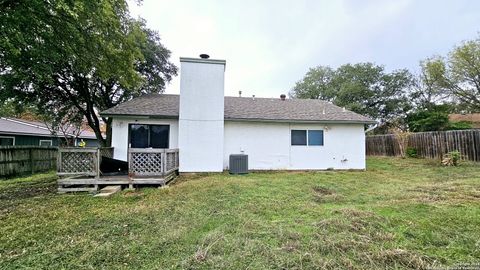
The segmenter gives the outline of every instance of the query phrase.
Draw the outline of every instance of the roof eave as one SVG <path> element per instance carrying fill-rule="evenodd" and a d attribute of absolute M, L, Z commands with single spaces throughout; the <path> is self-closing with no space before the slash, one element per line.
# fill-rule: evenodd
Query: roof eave
<path fill-rule="evenodd" d="M 312 120 L 290 119 L 272 119 L 250 118 L 229 118 L 227 117 L 223 119 L 226 121 L 240 121 L 263 122 L 282 122 L 311 123 L 334 123 L 355 124 L 375 124 L 377 121 L 369 120 Z M 101 116 L 108 117 L 119 117 L 123 118 L 144 119 L 178 119 L 178 116 L 166 115 L 146 115 L 124 114 L 114 114 L 110 113 L 110 114 L 101 113 Z"/>
<path fill-rule="evenodd" d="M 117 117 L 126 118 L 145 119 L 177 119 L 180 117 L 173 115 L 151 115 L 131 114 L 125 114 L 107 113 L 100 113 L 101 116 L 106 117 Z"/>
<path fill-rule="evenodd" d="M 310 120 L 288 119 L 269 119 L 247 118 L 225 118 L 225 121 L 237 121 L 258 122 L 270 122 L 291 123 L 293 122 L 298 123 L 315 123 L 336 124 L 372 124 L 376 123 L 376 121 L 370 120 Z"/>

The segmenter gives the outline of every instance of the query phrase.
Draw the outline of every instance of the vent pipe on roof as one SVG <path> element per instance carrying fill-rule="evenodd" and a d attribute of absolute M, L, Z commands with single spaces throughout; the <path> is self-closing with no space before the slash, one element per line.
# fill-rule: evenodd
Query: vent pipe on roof
<path fill-rule="evenodd" d="M 252 99 L 255 100 L 255 95 L 252 95 Z"/>
<path fill-rule="evenodd" d="M 242 93 L 242 91 L 237 92 L 239 93 L 239 97 L 241 97 Z"/>
<path fill-rule="evenodd" d="M 205 59 L 209 59 L 210 56 L 207 54 L 200 54 L 200 56 L 199 54 L 200 58 Z"/>
<path fill-rule="evenodd" d="M 344 106 L 342 109 L 343 112 L 346 112 L 346 108 Z"/>
<path fill-rule="evenodd" d="M 285 94 L 281 94 L 280 97 L 281 100 L 284 101 L 286 100 L 286 95 Z"/>

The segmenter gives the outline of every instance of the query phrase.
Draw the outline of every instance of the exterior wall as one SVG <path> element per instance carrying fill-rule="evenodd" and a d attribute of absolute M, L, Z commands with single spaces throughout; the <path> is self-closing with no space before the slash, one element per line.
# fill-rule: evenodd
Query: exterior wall
<path fill-rule="evenodd" d="M 280 123 L 254 122 L 225 121 L 221 170 L 228 169 L 229 155 L 234 154 L 244 153 L 249 155 L 249 169 L 258 170 L 323 170 L 331 168 L 336 169 L 365 169 L 365 138 L 363 124 L 302 124 Z M 114 118 L 112 124 L 112 145 L 114 149 L 114 158 L 127 161 L 128 137 L 128 124 L 157 124 L 170 125 L 169 148 L 180 148 L 180 156 L 188 154 L 179 145 L 179 121 L 175 119 L 148 119 Z M 324 146 L 291 146 L 290 129 L 319 129 L 324 130 Z M 199 150 L 198 155 L 190 156 L 189 160 L 196 164 L 190 164 L 189 171 L 201 172 L 206 171 L 220 171 L 216 167 L 212 169 L 212 164 L 208 158 L 208 150 L 217 147 L 216 142 L 207 141 L 201 142 L 195 141 L 200 144 L 199 148 L 205 145 L 205 152 Z M 195 134 L 194 130 L 201 130 L 203 124 L 191 120 L 186 127 L 190 133 Z"/>
<path fill-rule="evenodd" d="M 179 172 L 218 172 L 223 171 L 224 120 L 224 79 L 225 61 L 197 59 L 187 59 L 181 58 L 180 104 L 179 117 L 179 136 L 178 140 L 180 152 L 179 157 Z"/>
<path fill-rule="evenodd" d="M 64 139 L 64 138 L 53 137 L 45 136 L 38 136 L 22 135 L 0 134 L 0 136 L 5 137 L 14 137 L 15 139 L 15 145 L 32 146 L 39 146 L 40 144 L 40 140 L 51 140 L 52 142 L 52 146 L 59 146 Z M 88 147 L 95 147 L 99 146 L 98 141 L 95 139 L 83 139 L 86 143 L 87 148 Z M 77 139 L 77 143 L 80 142 L 80 139 Z"/>
<path fill-rule="evenodd" d="M 129 142 L 129 124 L 151 124 L 166 125 L 170 125 L 169 144 L 169 148 L 178 148 L 178 120 L 174 119 L 149 119 L 121 118 L 115 117 L 117 118 L 113 118 L 112 125 L 112 147 L 114 147 L 114 158 L 125 161 L 128 159 L 127 154 Z"/>
<path fill-rule="evenodd" d="M 301 124 L 279 123 L 225 121 L 224 168 L 228 170 L 229 155 L 242 153 L 249 154 L 249 169 L 258 170 L 304 170 L 346 169 L 365 169 L 365 141 L 364 126 L 360 124 Z M 290 129 L 319 129 L 324 130 L 324 146 L 291 146 L 290 135 Z"/>
<path fill-rule="evenodd" d="M 59 142 L 58 138 L 54 137 L 42 136 L 36 136 L 20 135 L 16 135 L 0 134 L 0 136 L 5 137 L 14 137 L 15 139 L 15 145 L 32 146 L 39 146 L 40 142 L 40 140 L 51 140 L 52 142 L 52 146 L 58 146 L 58 142 Z"/>
<path fill-rule="evenodd" d="M 290 169 L 290 144 L 289 123 L 283 123 L 247 122 L 239 122 L 225 121 L 224 159 L 223 163 L 224 169 L 228 169 L 229 163 L 229 154 L 248 154 L 249 162 L 249 169 L 267 170 L 282 169 Z"/>

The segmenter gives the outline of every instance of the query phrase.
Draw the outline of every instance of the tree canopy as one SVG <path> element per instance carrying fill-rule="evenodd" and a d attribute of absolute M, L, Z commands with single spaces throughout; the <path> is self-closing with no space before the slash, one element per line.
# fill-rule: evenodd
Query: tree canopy
<path fill-rule="evenodd" d="M 83 0 L 32 0 L 30 1 L 8 1 L 0 3 L 0 100 L 12 99 L 36 105 L 39 111 L 62 120 L 67 114 L 77 113 L 83 116 L 94 131 L 99 141 L 104 145 L 109 144 L 111 119 L 102 119 L 107 125 L 107 139 L 102 137 L 100 128 L 101 122 L 97 113 L 144 93 L 160 92 L 164 90 L 165 86 L 177 72 L 177 67 L 169 61 L 170 51 L 162 45 L 158 33 L 147 28 L 143 20 L 131 18 L 126 0 L 101 0 L 97 1 Z"/>
<path fill-rule="evenodd" d="M 392 123 L 404 116 L 411 107 L 408 97 L 409 90 L 413 84 L 413 76 L 406 70 L 399 70 L 391 72 L 386 72 L 383 66 L 376 65 L 372 63 L 360 63 L 358 64 L 349 64 L 343 65 L 336 69 L 324 66 L 320 66 L 309 70 L 303 79 L 296 84 L 290 93 L 291 97 L 320 99 L 332 102 L 338 106 L 345 107 L 350 110 L 370 117 L 377 120 L 381 123 Z"/>
<path fill-rule="evenodd" d="M 465 111 L 476 112 L 480 112 L 480 38 L 466 41 L 457 46 L 445 57 L 438 56 L 433 58 L 428 59 L 424 62 L 432 68 L 426 69 L 426 74 L 430 77 L 437 88 L 449 94 L 454 100 L 462 105 Z"/>

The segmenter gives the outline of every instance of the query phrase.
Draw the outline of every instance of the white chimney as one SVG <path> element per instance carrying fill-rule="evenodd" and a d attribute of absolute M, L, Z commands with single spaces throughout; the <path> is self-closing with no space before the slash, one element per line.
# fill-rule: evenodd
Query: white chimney
<path fill-rule="evenodd" d="M 179 152 L 180 162 L 179 172 L 223 172 L 224 117 L 224 76 L 226 60 L 219 60 L 209 59 L 202 55 L 200 59 L 194 58 L 180 58 L 181 67 L 180 70 L 180 97 L 179 120 Z"/>

